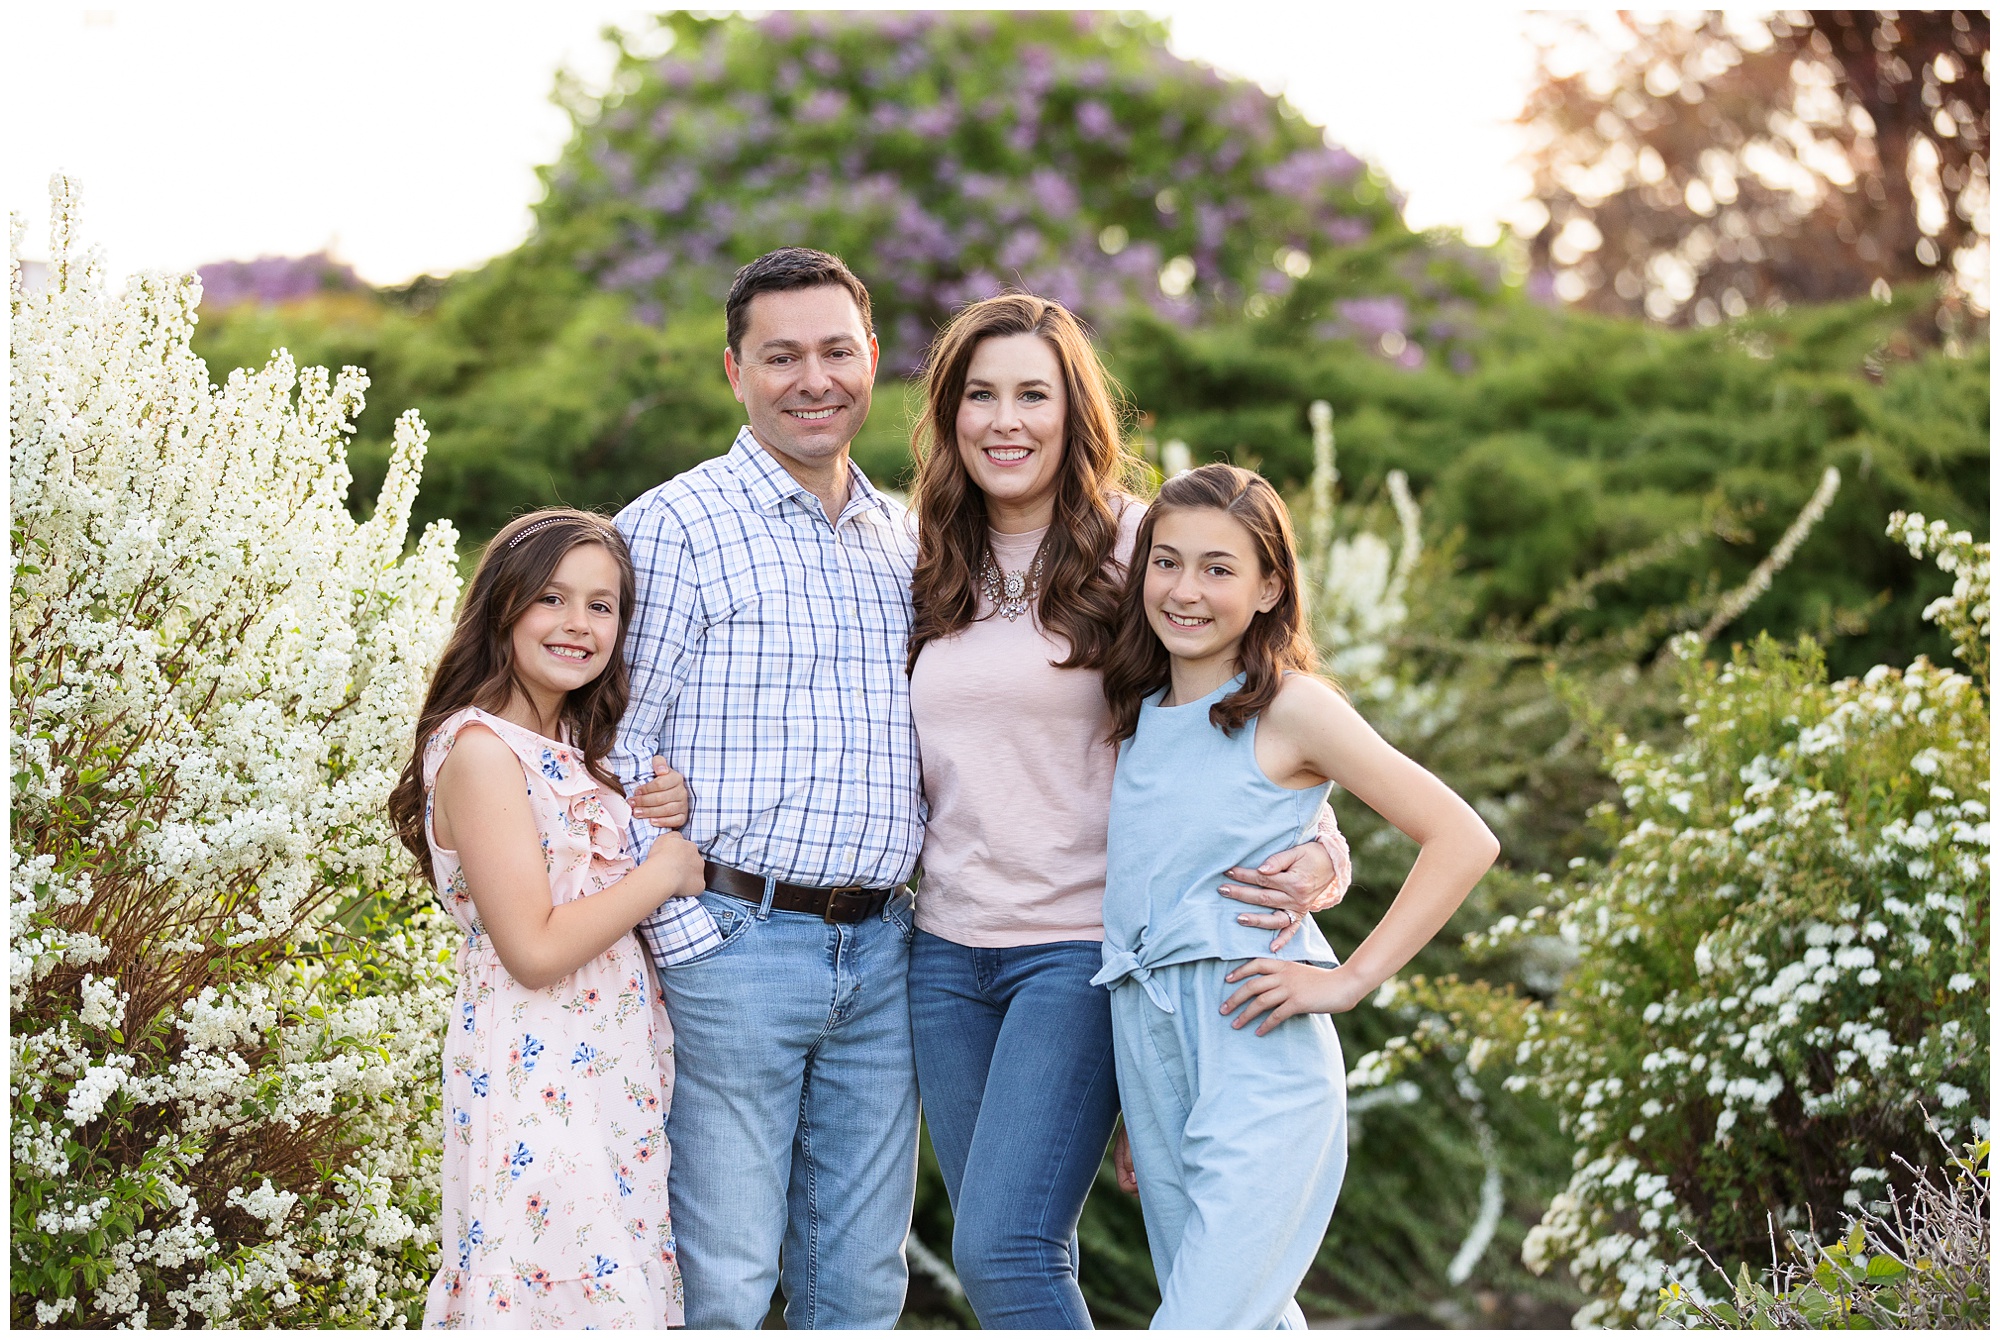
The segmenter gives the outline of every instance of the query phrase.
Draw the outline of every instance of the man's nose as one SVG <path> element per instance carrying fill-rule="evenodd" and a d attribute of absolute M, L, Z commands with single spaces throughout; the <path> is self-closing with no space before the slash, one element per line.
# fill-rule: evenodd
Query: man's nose
<path fill-rule="evenodd" d="M 825 362 L 818 357 L 810 356 L 803 360 L 801 390 L 811 395 L 821 395 L 831 388 L 833 383 Z"/>

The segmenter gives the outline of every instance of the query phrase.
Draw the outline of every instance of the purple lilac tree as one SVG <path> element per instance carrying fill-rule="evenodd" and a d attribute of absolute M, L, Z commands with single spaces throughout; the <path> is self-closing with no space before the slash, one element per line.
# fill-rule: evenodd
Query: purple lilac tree
<path fill-rule="evenodd" d="M 774 246 L 809 243 L 840 254 L 872 286 L 887 368 L 909 372 L 936 327 L 958 305 L 1018 284 L 1101 321 L 1137 302 L 1184 324 L 1271 306 L 1333 253 L 1402 229 L 1391 192 L 1280 98 L 1169 53 L 1162 24 L 1106 14 L 869 13 L 706 19 L 678 13 L 664 20 L 675 40 L 664 57 L 645 57 L 624 45 L 611 96 L 573 105 L 578 129 L 559 162 L 544 172 L 543 237 L 573 251 L 601 287 L 633 295 L 640 318 L 658 324 L 680 310 L 712 310 L 738 265 Z"/>
<path fill-rule="evenodd" d="M 203 286 L 203 306 L 212 310 L 247 302 L 269 306 L 315 296 L 322 292 L 355 291 L 364 287 L 352 268 L 322 252 L 299 257 L 262 256 L 250 261 L 223 261 L 201 266 L 198 273 Z"/>

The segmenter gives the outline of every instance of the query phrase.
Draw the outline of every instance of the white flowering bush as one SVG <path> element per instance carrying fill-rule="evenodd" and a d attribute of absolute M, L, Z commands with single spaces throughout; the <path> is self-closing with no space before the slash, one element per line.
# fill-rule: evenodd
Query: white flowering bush
<path fill-rule="evenodd" d="M 405 533 L 425 446 L 414 414 L 399 422 L 394 464 L 370 520 L 349 517 L 345 442 L 367 381 L 356 369 L 297 371 L 285 354 L 215 391 L 189 345 L 200 287 L 191 277 L 139 276 L 120 297 L 109 292 L 97 256 L 78 245 L 74 188 L 57 179 L 46 280 L 25 288 L 12 227 L 10 842 L 11 1284 L 15 1325 L 399 1325 L 435 1267 L 438 1024 L 451 988 L 446 922 L 427 908 L 383 814 L 431 661 L 447 630 L 457 589 L 452 528 L 435 524 L 405 556 Z"/>
<path fill-rule="evenodd" d="M 1607 759 L 1624 804 L 1598 813 L 1616 844 L 1613 858 L 1546 905 L 1467 939 L 1476 956 L 1554 934 L 1576 954 L 1575 966 L 1547 1005 L 1456 980 L 1391 983 L 1381 1001 L 1415 1012 L 1419 1026 L 1356 1064 L 1363 1081 L 1383 1081 L 1438 1046 L 1549 1100 L 1576 1146 L 1572 1176 L 1523 1245 L 1523 1261 L 1538 1272 L 1561 1260 L 1592 1298 L 1578 1324 L 1648 1324 L 1665 1284 L 1702 1303 L 1703 1250 L 1724 1262 L 1764 1261 L 1786 1230 L 1830 1231 L 1953 1145 L 1989 1136 L 1990 877 L 1988 545 L 1900 515 L 1890 530 L 1958 576 L 1957 589 L 1926 612 L 1953 639 L 1974 677 L 1922 660 L 1828 685 L 1819 648 L 1760 639 L 1722 665 L 1698 660 L 1699 639 L 1687 639 L 1680 672 L 1685 734 L 1669 753 L 1614 735 Z"/>

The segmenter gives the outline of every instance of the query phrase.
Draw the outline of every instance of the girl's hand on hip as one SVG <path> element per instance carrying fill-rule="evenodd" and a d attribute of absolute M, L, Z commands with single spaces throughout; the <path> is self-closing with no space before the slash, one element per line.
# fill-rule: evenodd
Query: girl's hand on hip
<path fill-rule="evenodd" d="M 1268 948 L 1275 953 L 1287 944 L 1311 912 L 1338 900 L 1345 886 L 1329 901 L 1322 896 L 1333 886 L 1335 872 L 1332 858 L 1317 839 L 1273 855 L 1256 868 L 1234 867 L 1227 874 L 1241 883 L 1219 885 L 1221 895 L 1274 911 L 1247 912 L 1236 917 L 1239 924 L 1278 932 Z"/>
<path fill-rule="evenodd" d="M 1373 989 L 1357 981 L 1346 967 L 1323 969 L 1310 964 L 1260 957 L 1242 965 L 1227 975 L 1224 981 L 1244 983 L 1220 1007 L 1224 1016 L 1247 1005 L 1231 1026 L 1239 1030 L 1262 1014 L 1264 1018 L 1255 1031 L 1261 1037 L 1286 1019 L 1304 1013 L 1343 1013 L 1356 1007 Z"/>
<path fill-rule="evenodd" d="M 664 757 L 656 755 L 653 759 L 654 778 L 637 787 L 630 798 L 630 806 L 633 814 L 652 823 L 657 828 L 666 829 L 679 828 L 685 824 L 689 814 L 690 796 L 684 777 L 672 768 Z"/>

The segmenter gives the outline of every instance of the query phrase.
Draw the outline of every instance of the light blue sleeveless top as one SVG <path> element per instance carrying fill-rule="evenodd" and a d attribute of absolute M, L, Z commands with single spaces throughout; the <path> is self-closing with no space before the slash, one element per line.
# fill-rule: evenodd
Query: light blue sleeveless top
<path fill-rule="evenodd" d="M 1274 932 L 1237 923 L 1236 916 L 1256 908 L 1218 893 L 1231 867 L 1252 865 L 1311 838 L 1331 783 L 1295 790 L 1274 784 L 1259 768 L 1254 752 L 1257 717 L 1229 736 L 1209 721 L 1209 709 L 1244 682 L 1240 674 L 1197 702 L 1163 708 L 1164 691 L 1142 703 L 1135 734 L 1120 745 L 1110 811 L 1102 968 L 1092 984 L 1115 986 L 1129 978 L 1141 984 L 1155 1004 L 1171 1014 L 1175 1008 L 1166 991 L 1151 979 L 1151 969 L 1195 960 L 1271 957 L 1335 966 L 1338 960 L 1311 917 L 1276 956 L 1268 948 Z"/>

